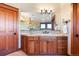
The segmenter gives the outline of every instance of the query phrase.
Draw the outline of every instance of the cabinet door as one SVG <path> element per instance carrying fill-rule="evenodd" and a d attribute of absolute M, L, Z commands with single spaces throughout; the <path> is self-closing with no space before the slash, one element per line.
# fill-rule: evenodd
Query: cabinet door
<path fill-rule="evenodd" d="M 21 38 L 21 49 L 25 52 L 27 52 L 27 48 L 26 50 L 27 46 L 27 37 L 22 35 Z"/>
<path fill-rule="evenodd" d="M 58 54 L 66 55 L 67 53 L 67 37 L 59 37 L 58 40 Z"/>
<path fill-rule="evenodd" d="M 41 40 L 40 41 L 40 54 L 47 54 L 47 41 Z"/>
<path fill-rule="evenodd" d="M 28 37 L 28 54 L 33 54 L 31 55 L 38 54 L 39 54 L 39 42 L 38 37 Z"/>
<path fill-rule="evenodd" d="M 48 54 L 51 54 L 49 55 L 54 54 L 52 55 L 57 54 L 57 41 L 56 37 L 52 37 L 51 40 L 48 41 Z"/>

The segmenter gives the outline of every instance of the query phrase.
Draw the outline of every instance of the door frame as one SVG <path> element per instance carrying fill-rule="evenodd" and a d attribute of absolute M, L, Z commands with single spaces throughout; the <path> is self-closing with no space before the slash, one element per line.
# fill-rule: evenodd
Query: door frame
<path fill-rule="evenodd" d="M 75 35 L 76 35 L 76 26 L 78 25 L 76 24 L 77 17 L 78 15 L 77 15 L 77 3 L 74 3 L 72 4 L 72 9 L 73 9 L 72 14 L 71 16 L 73 17 L 71 18 L 71 39 L 70 39 L 71 40 L 71 55 L 77 55 L 77 54 L 75 54 L 77 52 L 75 51 Z M 78 55 L 79 55 L 79 54 Z"/>

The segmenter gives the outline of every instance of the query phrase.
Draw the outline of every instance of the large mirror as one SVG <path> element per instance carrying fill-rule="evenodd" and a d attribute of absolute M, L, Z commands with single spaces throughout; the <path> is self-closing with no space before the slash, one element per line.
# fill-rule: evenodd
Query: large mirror
<path fill-rule="evenodd" d="M 68 23 L 69 23 L 72 21 L 68 22 L 71 18 L 71 13 L 72 11 L 71 4 L 34 4 L 36 5 L 32 4 L 34 6 L 28 7 L 25 12 L 23 11 L 20 12 L 20 29 L 21 31 L 32 30 L 36 30 L 34 31 L 39 30 L 47 30 L 51 31 L 49 30 L 55 31 L 59 31 L 63 33 L 67 33 L 68 31 L 68 25 L 69 27 Z M 30 4 L 28 5 L 30 6 Z"/>
<path fill-rule="evenodd" d="M 21 16 L 20 20 L 21 18 L 20 22 L 21 26 L 20 25 L 21 30 L 25 30 L 23 29 L 28 30 L 54 30 L 55 18 L 55 14 L 54 13 L 50 14 L 42 14 L 38 12 L 27 13 L 21 12 Z"/>

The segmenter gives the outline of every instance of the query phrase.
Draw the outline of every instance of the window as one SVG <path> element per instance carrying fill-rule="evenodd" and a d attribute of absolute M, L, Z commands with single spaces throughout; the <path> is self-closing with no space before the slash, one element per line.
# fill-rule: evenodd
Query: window
<path fill-rule="evenodd" d="M 52 24 L 47 24 L 47 29 L 51 29 L 52 28 Z"/>
<path fill-rule="evenodd" d="M 40 29 L 52 29 L 52 23 L 50 22 L 43 22 L 45 23 L 40 23 Z"/>
<path fill-rule="evenodd" d="M 45 29 L 45 24 L 41 24 L 41 29 Z"/>

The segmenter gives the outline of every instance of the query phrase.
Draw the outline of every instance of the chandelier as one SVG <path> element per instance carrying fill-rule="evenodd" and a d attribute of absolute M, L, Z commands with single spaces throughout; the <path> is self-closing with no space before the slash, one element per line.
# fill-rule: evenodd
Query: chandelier
<path fill-rule="evenodd" d="M 42 9 L 41 12 L 41 14 L 51 14 L 52 12 L 52 10 Z"/>

